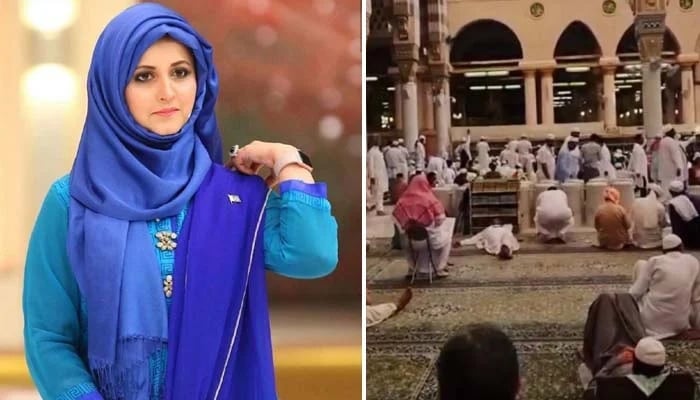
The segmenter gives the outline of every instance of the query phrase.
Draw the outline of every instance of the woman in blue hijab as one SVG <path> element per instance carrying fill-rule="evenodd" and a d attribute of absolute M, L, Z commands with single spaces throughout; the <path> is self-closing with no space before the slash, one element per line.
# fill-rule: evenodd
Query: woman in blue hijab
<path fill-rule="evenodd" d="M 240 150 L 232 164 L 237 172 L 222 166 L 221 141 L 214 111 L 219 86 L 210 45 L 180 16 L 163 6 L 146 2 L 125 10 L 109 23 L 96 44 L 88 77 L 88 111 L 76 158 L 70 174 L 56 181 L 48 192 L 34 228 L 28 249 L 23 300 L 25 319 L 25 345 L 29 369 L 43 399 L 136 399 L 276 399 L 275 392 L 264 269 L 295 278 L 317 278 L 331 273 L 337 262 L 337 226 L 326 197 L 326 184 L 314 183 L 310 166 L 304 163 L 295 147 L 277 143 L 254 142 Z M 277 192 L 272 190 L 255 173 L 263 165 L 273 169 Z"/>

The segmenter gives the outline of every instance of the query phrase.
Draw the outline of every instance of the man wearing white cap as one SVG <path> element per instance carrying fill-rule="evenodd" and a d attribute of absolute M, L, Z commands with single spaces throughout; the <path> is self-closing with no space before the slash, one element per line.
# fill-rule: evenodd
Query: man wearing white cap
<path fill-rule="evenodd" d="M 637 189 L 643 188 L 648 182 L 648 158 L 643 146 L 645 140 L 643 134 L 637 134 L 635 137 L 635 142 L 633 146 L 628 168 L 633 174 L 635 181 L 635 185 Z"/>
<path fill-rule="evenodd" d="M 402 165 L 406 163 L 403 152 L 399 149 L 398 145 L 398 141 L 394 140 L 391 144 L 389 148 L 384 154 L 385 159 L 387 168 L 388 177 L 390 181 L 390 187 L 392 182 L 395 178 L 398 173 L 403 173 Z"/>
<path fill-rule="evenodd" d="M 384 215 L 383 198 L 385 192 L 389 190 L 388 176 L 384 156 L 375 142 L 368 151 L 366 159 L 367 175 L 370 192 L 367 198 L 367 209 L 370 210 L 376 206 L 377 215 Z"/>
<path fill-rule="evenodd" d="M 683 253 L 683 244 L 679 236 L 672 234 L 664 236 L 662 243 L 663 255 L 653 257 L 646 261 L 641 260 L 635 265 L 634 282 L 628 291 L 638 303 L 641 319 L 647 334 L 659 338 L 664 338 L 676 335 L 690 328 L 700 328 L 700 264 L 694 256 Z"/>
<path fill-rule="evenodd" d="M 538 165 L 537 172 L 537 177 L 539 181 L 548 180 L 553 180 L 555 172 L 556 162 L 554 154 L 554 134 L 548 134 L 544 145 L 543 145 L 537 150 L 536 161 Z"/>
<path fill-rule="evenodd" d="M 423 170 L 426 166 L 426 151 L 425 146 L 426 138 L 424 135 L 420 135 L 418 140 L 417 140 L 415 145 L 416 159 L 416 168 Z"/>
<path fill-rule="evenodd" d="M 678 179 L 683 181 L 684 174 L 687 174 L 687 162 L 684 163 L 684 153 L 679 143 L 675 138 L 676 133 L 674 129 L 671 125 L 666 125 L 663 130 L 664 136 L 659 143 L 658 154 L 658 179 L 663 189 L 667 189 L 672 181 Z"/>
<path fill-rule="evenodd" d="M 565 234 L 574 224 L 574 220 L 572 210 L 568 207 L 567 196 L 565 192 L 555 187 L 551 187 L 538 195 L 536 202 L 535 224 L 537 235 L 540 239 L 546 242 L 556 240 L 561 242 L 565 242 Z"/>
<path fill-rule="evenodd" d="M 482 136 L 476 146 L 477 152 L 477 157 L 478 169 L 480 172 L 488 170 L 490 162 L 489 151 L 490 150 L 489 145 L 485 137 Z"/>
<path fill-rule="evenodd" d="M 460 160 L 460 168 L 466 168 L 468 164 L 469 160 L 471 160 L 470 143 L 470 136 L 468 132 L 468 135 L 462 138 L 462 142 L 456 147 L 455 152 L 455 158 Z"/>
<path fill-rule="evenodd" d="M 568 151 L 564 152 L 560 151 L 556 162 L 555 179 L 562 183 L 569 179 L 577 179 L 581 164 L 581 155 L 580 151 L 577 151 L 579 139 L 575 137 L 571 137 L 567 143 Z"/>
<path fill-rule="evenodd" d="M 676 180 L 670 183 L 669 187 L 669 191 L 672 197 L 668 203 L 668 212 L 673 232 L 681 238 L 686 248 L 693 249 L 700 248 L 700 218 L 698 218 L 700 213 L 700 198 L 694 195 L 686 194 L 683 182 Z"/>
<path fill-rule="evenodd" d="M 531 142 L 528 139 L 526 135 L 521 135 L 521 136 L 517 143 L 517 152 L 521 157 L 527 154 L 531 153 L 533 147 Z"/>
<path fill-rule="evenodd" d="M 517 141 L 508 141 L 507 144 L 500 154 L 499 158 L 501 163 L 513 168 L 519 163 L 519 156 L 516 151 L 517 151 Z"/>

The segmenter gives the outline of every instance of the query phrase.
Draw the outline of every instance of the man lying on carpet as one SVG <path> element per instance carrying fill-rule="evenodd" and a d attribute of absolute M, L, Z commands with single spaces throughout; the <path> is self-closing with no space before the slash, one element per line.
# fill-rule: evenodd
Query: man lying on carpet
<path fill-rule="evenodd" d="M 500 220 L 496 219 L 493 224 L 477 234 L 469 238 L 454 242 L 453 247 L 457 247 L 469 245 L 475 245 L 478 249 L 482 249 L 487 253 L 496 256 L 501 259 L 506 260 L 513 258 L 513 253 L 520 249 L 519 242 L 513 234 L 513 227 L 511 224 L 501 225 Z"/>
<path fill-rule="evenodd" d="M 406 288 L 396 303 L 385 303 L 374 305 L 372 305 L 369 298 L 369 294 L 367 295 L 366 316 L 366 326 L 369 327 L 376 325 L 397 314 L 405 308 L 412 298 L 412 292 L 411 288 Z"/>
<path fill-rule="evenodd" d="M 485 324 L 476 324 L 468 326 L 464 332 L 448 340 L 441 350 L 437 363 L 438 387 L 438 400 L 447 400 L 478 399 L 501 400 L 515 400 L 521 387 L 518 359 L 517 353 L 513 344 L 506 334 L 496 327 Z"/>

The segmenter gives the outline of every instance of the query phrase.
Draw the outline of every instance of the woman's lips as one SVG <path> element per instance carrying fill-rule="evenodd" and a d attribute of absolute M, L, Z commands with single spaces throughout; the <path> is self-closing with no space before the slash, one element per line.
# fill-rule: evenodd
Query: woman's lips
<path fill-rule="evenodd" d="M 159 116 L 167 117 L 172 115 L 178 111 L 178 109 L 172 108 L 168 109 L 166 109 L 160 110 L 154 113 L 155 114 Z"/>

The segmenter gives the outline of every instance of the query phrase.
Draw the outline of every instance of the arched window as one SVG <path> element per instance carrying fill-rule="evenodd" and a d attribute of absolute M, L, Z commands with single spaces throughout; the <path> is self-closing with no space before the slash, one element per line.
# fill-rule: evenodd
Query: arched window
<path fill-rule="evenodd" d="M 602 90 L 602 83 L 596 66 L 601 55 L 599 43 L 593 33 L 587 25 L 579 21 L 574 21 L 566 27 L 558 39 L 553 56 L 557 63 L 557 67 L 553 74 L 554 95 L 553 99 L 555 122 L 561 123 L 589 122 L 603 120 L 603 115 L 602 105 L 598 95 Z"/>
<path fill-rule="evenodd" d="M 514 32 L 503 23 L 491 19 L 475 21 L 463 27 L 451 42 L 450 61 L 453 68 L 450 91 L 452 98 L 452 126 L 472 126 L 524 124 L 525 115 L 523 79 L 522 73 L 517 69 L 518 62 L 524 57 L 521 44 Z"/>
<path fill-rule="evenodd" d="M 618 44 L 616 52 L 621 61 L 621 66 L 617 68 L 615 78 L 618 126 L 643 126 L 642 79 L 641 62 L 637 43 L 634 33 L 634 25 L 631 25 L 623 34 Z M 667 27 L 663 41 L 661 81 L 663 119 L 663 123 L 677 123 L 681 122 L 680 107 L 681 84 L 679 67 L 676 62 L 676 58 L 679 52 L 679 44 L 672 32 Z"/>

